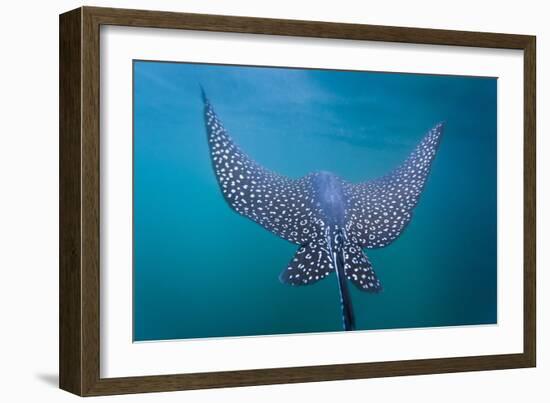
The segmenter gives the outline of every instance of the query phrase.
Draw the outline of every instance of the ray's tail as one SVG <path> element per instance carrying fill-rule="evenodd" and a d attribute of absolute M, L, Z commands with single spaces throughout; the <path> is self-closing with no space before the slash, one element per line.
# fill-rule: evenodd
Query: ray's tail
<path fill-rule="evenodd" d="M 349 291 L 345 273 L 344 268 L 344 263 L 342 258 L 339 254 L 333 253 L 333 260 L 335 264 L 341 305 L 344 331 L 348 331 L 355 330 L 355 320 L 350 292 Z"/>

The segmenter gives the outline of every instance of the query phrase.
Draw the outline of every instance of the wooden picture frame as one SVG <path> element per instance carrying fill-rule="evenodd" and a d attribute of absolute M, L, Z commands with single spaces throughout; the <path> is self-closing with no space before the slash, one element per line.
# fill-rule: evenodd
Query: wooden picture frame
<path fill-rule="evenodd" d="M 318 22 L 286 20 L 86 7 L 82 7 L 60 15 L 60 337 L 60 388 L 81 396 L 103 395 L 318 381 L 532 367 L 536 364 L 535 268 L 536 264 L 536 215 L 535 70 L 535 36 Z M 100 182 L 99 161 L 100 61 L 100 29 L 101 25 L 112 25 L 209 31 L 343 39 L 524 50 L 524 256 L 523 353 L 513 354 L 315 366 L 116 378 L 100 378 L 100 371 L 99 256 Z"/>

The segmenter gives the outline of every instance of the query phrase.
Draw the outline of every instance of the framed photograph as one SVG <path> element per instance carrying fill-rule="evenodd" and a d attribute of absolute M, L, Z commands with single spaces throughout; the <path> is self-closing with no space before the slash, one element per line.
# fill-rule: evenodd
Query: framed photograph
<path fill-rule="evenodd" d="M 535 180 L 535 36 L 83 7 L 60 15 L 60 388 L 83 396 L 516 368 L 535 366 Z"/>

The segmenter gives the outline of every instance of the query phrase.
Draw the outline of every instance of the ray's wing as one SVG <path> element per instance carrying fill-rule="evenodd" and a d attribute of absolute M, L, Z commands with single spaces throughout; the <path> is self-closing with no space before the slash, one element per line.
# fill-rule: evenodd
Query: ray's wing
<path fill-rule="evenodd" d="M 238 213 L 254 221 L 273 233 L 293 243 L 304 244 L 321 237 L 324 229 L 322 221 L 315 219 L 314 192 L 311 177 L 307 176 L 296 180 L 277 174 L 264 168 L 250 158 L 234 143 L 217 116 L 210 102 L 203 93 L 205 121 L 211 158 L 214 170 L 219 186 L 228 205 Z"/>
<path fill-rule="evenodd" d="M 430 171 L 432 163 L 438 149 L 444 126 L 440 123 L 430 130 L 406 160 L 396 169 L 388 175 L 372 181 L 353 185 L 349 184 L 346 188 L 349 201 L 348 224 L 346 229 L 353 241 L 367 248 L 375 248 L 387 246 L 399 236 L 412 218 L 412 211 L 418 201 Z"/>

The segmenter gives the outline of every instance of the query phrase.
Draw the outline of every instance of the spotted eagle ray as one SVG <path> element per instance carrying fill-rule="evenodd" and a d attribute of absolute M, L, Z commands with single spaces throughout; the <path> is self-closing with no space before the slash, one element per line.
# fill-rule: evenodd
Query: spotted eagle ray
<path fill-rule="evenodd" d="M 330 172 L 321 171 L 309 174 L 299 179 L 292 179 L 268 170 L 253 160 L 236 145 L 217 116 L 211 103 L 202 89 L 206 129 L 211 159 L 217 181 L 226 202 L 237 213 L 250 219 L 274 234 L 290 242 L 300 246 L 286 268 L 280 273 L 279 280 L 283 283 L 297 286 L 313 284 L 335 271 L 338 284 L 344 330 L 355 330 L 355 320 L 346 278 L 362 291 L 381 292 L 381 285 L 363 248 L 378 248 L 385 247 L 398 238 L 412 218 L 412 211 L 418 201 L 428 176 L 443 133 L 443 123 L 439 123 L 429 131 L 403 163 L 387 175 L 374 180 L 353 184 Z"/>

